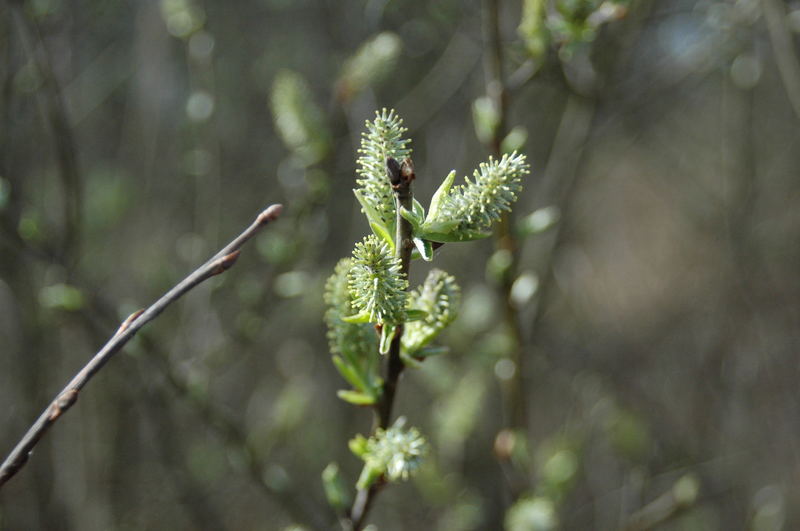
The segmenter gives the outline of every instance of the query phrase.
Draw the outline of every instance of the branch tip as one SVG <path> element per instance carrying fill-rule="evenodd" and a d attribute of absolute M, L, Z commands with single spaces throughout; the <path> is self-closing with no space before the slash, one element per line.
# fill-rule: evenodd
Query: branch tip
<path fill-rule="evenodd" d="M 264 224 L 277 219 L 281 215 L 283 208 L 283 204 L 273 204 L 265 209 L 258 217 L 256 221 L 260 224 Z"/>

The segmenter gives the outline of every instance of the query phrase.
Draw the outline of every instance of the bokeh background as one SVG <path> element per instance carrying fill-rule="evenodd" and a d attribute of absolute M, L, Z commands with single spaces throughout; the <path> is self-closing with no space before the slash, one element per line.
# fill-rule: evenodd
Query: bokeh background
<path fill-rule="evenodd" d="M 270 203 L 284 203 L 284 216 L 247 246 L 234 269 L 196 289 L 151 324 L 85 388 L 76 406 L 44 437 L 27 466 L 0 491 L 1 530 L 324 529 L 336 525 L 319 476 L 330 461 L 354 484 L 361 464 L 346 448 L 349 437 L 370 430 L 370 413 L 335 398 L 343 383 L 329 360 L 323 321 L 322 285 L 334 266 L 369 229 L 351 193 L 362 124 L 382 107 L 396 108 L 409 128 L 417 171 L 416 196 L 425 202 L 451 168 L 465 176 L 497 149 L 522 148 L 533 168 L 502 238 L 442 247 L 434 263 L 457 277 L 465 295 L 460 317 L 440 340 L 451 352 L 404 373 L 395 410 L 426 434 L 433 450 L 417 478 L 382 491 L 369 519 L 381 529 L 496 530 L 786 530 L 800 528 L 800 370 L 800 128 L 799 4 L 777 0 L 694 0 L 613 2 L 594 0 L 405 0 L 147 0 L 3 0 L 0 7 L 0 451 L 4 456 L 52 398 L 131 312 L 146 305 L 226 243 Z M 412 282 L 423 279 L 429 264 L 413 263 Z"/>

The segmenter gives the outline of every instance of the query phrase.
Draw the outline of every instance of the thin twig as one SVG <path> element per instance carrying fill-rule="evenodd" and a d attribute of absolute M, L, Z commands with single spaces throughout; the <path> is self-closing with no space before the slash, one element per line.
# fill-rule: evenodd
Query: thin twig
<path fill-rule="evenodd" d="M 413 163 L 408 158 L 401 164 L 390 157 L 387 161 L 387 172 L 395 195 L 396 205 L 396 256 L 401 260 L 401 274 L 408 278 L 413 247 L 412 236 L 413 229 L 410 223 L 400 215 L 401 208 L 412 209 L 413 196 L 412 183 L 415 178 Z M 391 343 L 386 368 L 386 372 L 381 399 L 376 407 L 377 427 L 385 429 L 389 427 L 398 381 L 405 367 L 401 357 L 401 342 L 404 329 L 404 324 L 398 324 L 395 330 L 395 334 Z M 380 481 L 369 488 L 358 491 L 350 512 L 350 519 L 353 531 L 358 531 L 362 528 L 373 501 L 380 489 Z"/>
<path fill-rule="evenodd" d="M 193 272 L 145 310 L 135 312 L 125 320 L 113 336 L 77 374 L 44 411 L 19 442 L 0 467 L 0 487 L 18 472 L 27 461 L 33 449 L 52 424 L 68 409 L 74 404 L 80 391 L 88 382 L 145 324 L 154 319 L 168 306 L 205 280 L 223 272 L 233 266 L 238 257 L 240 247 L 271 221 L 278 217 L 282 209 L 282 205 L 272 205 L 262 212 L 249 227 L 208 261 Z"/>

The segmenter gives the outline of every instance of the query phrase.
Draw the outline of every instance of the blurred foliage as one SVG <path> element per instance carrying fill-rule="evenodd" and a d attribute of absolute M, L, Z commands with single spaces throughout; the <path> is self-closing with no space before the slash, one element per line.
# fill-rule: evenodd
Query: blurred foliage
<path fill-rule="evenodd" d="M 325 155 L 330 143 L 329 135 L 322 111 L 314 101 L 307 83 L 299 74 L 284 69 L 276 75 L 272 90 L 271 105 L 275 119 L 276 128 L 287 147 L 295 153 L 302 164 L 309 165 L 319 161 Z"/>
<path fill-rule="evenodd" d="M 800 11 L 794 3 L 748 0 L 649 2 L 597 0 L 523 0 L 499 3 L 504 101 L 485 97 L 485 2 L 247 0 L 231 4 L 183 0 L 136 2 L 29 0 L 0 4 L 0 357 L 0 447 L 5 453 L 64 384 L 131 312 L 149 303 L 209 256 L 271 202 L 284 202 L 284 216 L 245 248 L 235 268 L 201 287 L 159 317 L 84 390 L 76 406 L 47 434 L 23 471 L 2 489 L 0 529 L 321 529 L 336 524 L 331 507 L 349 507 L 362 462 L 342 442 L 367 429 L 368 412 L 331 398 L 342 385 L 369 398 L 380 382 L 373 325 L 338 321 L 330 351 L 348 364 L 357 356 L 336 346 L 340 334 L 356 334 L 374 356 L 356 376 L 328 362 L 323 281 L 368 229 L 350 190 L 360 174 L 352 159 L 373 109 L 396 108 L 415 143 L 415 196 L 428 199 L 451 170 L 463 175 L 488 157 L 486 146 L 500 136 L 501 152 L 525 152 L 533 174 L 522 178 L 513 227 L 517 254 L 495 250 L 491 241 L 436 248 L 437 265 L 459 280 L 463 300 L 457 316 L 435 341 L 450 348 L 447 356 L 429 356 L 403 378 L 395 408 L 429 437 L 429 451 L 414 480 L 381 493 L 370 517 L 381 530 L 565 529 L 768 530 L 800 528 L 797 374 L 800 240 L 796 73 Z M 508 383 L 522 374 L 525 425 L 509 426 Z M 519 316 L 524 357 L 513 358 L 514 340 L 502 317 L 510 303 Z M 65 214 L 76 197 L 82 218 L 74 240 Z M 511 301 L 501 299 L 493 285 L 509 281 Z M 422 334 L 442 316 L 411 322 Z M 426 281 L 422 266 L 407 279 L 412 287 Z M 420 236 L 417 254 L 433 253 Z M 408 213 L 422 227 L 427 213 Z"/>

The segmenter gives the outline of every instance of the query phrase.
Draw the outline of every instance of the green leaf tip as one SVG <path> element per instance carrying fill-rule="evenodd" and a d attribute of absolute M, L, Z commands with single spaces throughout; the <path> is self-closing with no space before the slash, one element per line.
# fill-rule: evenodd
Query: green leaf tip
<path fill-rule="evenodd" d="M 401 261 L 394 255 L 386 242 L 378 239 L 375 235 L 369 235 L 354 247 L 352 264 L 348 276 L 348 286 L 353 297 L 352 304 L 357 313 L 365 313 L 369 315 L 370 322 L 379 324 L 392 325 L 402 322 L 406 303 L 406 291 L 408 283 L 401 271 Z"/>

